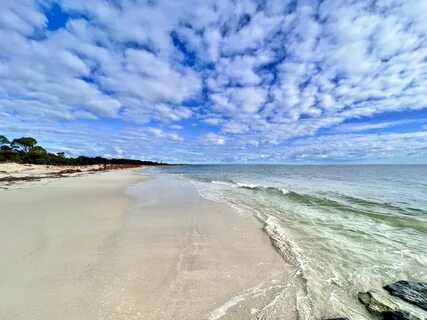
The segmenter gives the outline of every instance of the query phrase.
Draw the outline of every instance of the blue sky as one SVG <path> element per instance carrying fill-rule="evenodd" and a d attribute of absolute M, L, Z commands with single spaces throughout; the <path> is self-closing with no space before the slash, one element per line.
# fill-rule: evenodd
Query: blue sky
<path fill-rule="evenodd" d="M 65 151 L 71 156 L 83 154 L 195 163 L 427 163 L 427 2 L 415 0 L 356 1 L 352 0 L 296 1 L 279 0 L 259 1 L 246 0 L 213 1 L 67 0 L 60 1 L 2 0 L 0 7 L 0 133 L 12 138 L 24 135 L 34 136 L 51 151 Z"/>

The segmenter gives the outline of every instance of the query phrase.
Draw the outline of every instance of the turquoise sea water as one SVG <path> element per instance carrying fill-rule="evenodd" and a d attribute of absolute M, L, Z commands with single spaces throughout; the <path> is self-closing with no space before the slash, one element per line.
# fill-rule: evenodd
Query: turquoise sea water
<path fill-rule="evenodd" d="M 163 172 L 179 175 L 193 182 L 202 196 L 213 200 L 225 202 L 238 209 L 243 208 L 250 211 L 261 220 L 272 241 L 285 260 L 293 264 L 298 271 L 295 275 L 301 288 L 296 292 L 299 296 L 295 299 L 301 318 L 315 318 L 347 315 L 355 319 L 368 316 L 357 300 L 357 292 L 377 288 L 400 279 L 427 281 L 427 165 L 399 166 L 355 166 L 302 166 L 268 165 L 188 165 L 163 168 Z"/>

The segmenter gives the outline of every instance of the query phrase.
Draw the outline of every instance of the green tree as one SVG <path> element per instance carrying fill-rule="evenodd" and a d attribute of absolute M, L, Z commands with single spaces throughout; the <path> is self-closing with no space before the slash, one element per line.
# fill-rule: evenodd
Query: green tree
<path fill-rule="evenodd" d="M 57 152 L 57 156 L 63 158 L 65 157 L 65 153 L 63 152 Z"/>
<path fill-rule="evenodd" d="M 43 147 L 39 146 L 35 146 L 31 148 L 30 153 L 34 154 L 45 155 L 47 154 L 47 152 Z"/>
<path fill-rule="evenodd" d="M 31 137 L 20 137 L 22 138 L 18 138 L 14 139 L 10 145 L 14 150 L 18 151 L 22 151 L 26 153 L 28 153 L 37 143 L 36 139 L 35 139 Z"/>
<path fill-rule="evenodd" d="M 1 135 L 0 136 L 0 146 L 6 145 L 10 144 L 10 142 L 5 136 Z"/>

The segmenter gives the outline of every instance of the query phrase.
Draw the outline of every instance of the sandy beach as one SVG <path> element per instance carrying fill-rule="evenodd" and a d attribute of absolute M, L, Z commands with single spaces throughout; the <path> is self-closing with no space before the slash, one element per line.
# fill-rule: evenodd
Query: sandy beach
<path fill-rule="evenodd" d="M 250 214 L 236 211 L 227 205 L 202 198 L 190 182 L 166 175 L 143 178 L 138 168 L 60 179 L 44 180 L 23 184 L 18 188 L 0 191 L 0 256 L 0 319 L 241 319 L 262 318 L 270 312 L 268 306 L 281 291 L 280 281 L 291 271 L 272 245 L 270 239 L 262 230 L 262 225 Z M 268 319 L 281 319 L 276 307 L 273 314 L 268 314 Z"/>

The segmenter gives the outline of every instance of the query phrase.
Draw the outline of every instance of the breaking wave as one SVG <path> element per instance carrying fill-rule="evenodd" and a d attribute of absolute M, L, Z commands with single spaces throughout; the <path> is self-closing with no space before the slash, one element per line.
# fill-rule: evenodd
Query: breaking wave
<path fill-rule="evenodd" d="M 185 168 L 173 168 L 194 183 L 201 196 L 211 200 L 226 203 L 235 209 L 243 216 L 253 215 L 263 224 L 262 229 L 269 237 L 273 246 L 289 265 L 292 272 L 286 279 L 280 279 L 280 288 L 274 293 L 273 306 L 267 305 L 251 313 L 251 318 L 264 319 L 275 319 L 276 311 L 291 310 L 296 313 L 298 317 L 287 317 L 307 320 L 347 315 L 354 319 L 366 319 L 365 310 L 355 298 L 355 293 L 368 290 L 399 279 L 425 279 L 425 267 L 427 263 L 424 247 L 427 224 L 427 204 L 419 167 L 356 167 L 322 167 L 252 166 L 198 166 Z M 211 312 L 206 319 L 214 320 L 238 311 L 241 305 L 249 305 L 259 292 L 242 292 Z"/>
<path fill-rule="evenodd" d="M 278 193 L 284 195 L 285 195 L 291 192 L 287 190 L 288 189 L 270 186 L 266 186 L 255 184 L 248 183 L 238 182 L 231 180 L 211 180 L 206 181 L 206 179 L 198 179 L 204 182 L 209 182 L 213 184 L 220 185 L 222 185 L 235 188 L 240 188 L 253 190 L 258 191 L 266 191 L 272 193 Z"/>
<path fill-rule="evenodd" d="M 263 225 L 263 229 L 270 239 L 274 247 L 284 260 L 295 268 L 295 272 L 288 285 L 292 286 L 297 292 L 296 310 L 299 319 L 314 319 L 314 309 L 308 284 L 308 278 L 306 277 L 309 267 L 303 252 L 292 239 L 288 232 L 283 229 L 279 221 L 276 217 L 261 211 L 259 211 L 252 207 L 247 207 L 242 203 L 237 204 L 223 198 L 220 199 L 207 196 L 208 193 L 198 191 L 203 196 L 218 201 L 223 201 L 235 209 L 240 209 L 244 208 L 251 211 L 260 220 Z M 220 185 L 235 188 L 249 189 L 255 192 L 266 192 L 271 195 L 280 196 L 294 196 L 296 193 L 283 188 L 238 182 L 231 180 L 216 180 L 208 181 L 204 181 L 216 185 Z M 234 298 L 210 314 L 207 319 L 217 319 L 225 314 L 229 308 L 240 302 L 242 297 L 246 297 L 246 294 Z"/>
<path fill-rule="evenodd" d="M 239 182 L 232 180 L 205 180 L 204 182 L 235 188 L 247 189 L 256 192 L 264 192 L 271 196 L 278 196 L 305 206 L 310 207 L 321 208 L 325 210 L 341 212 L 345 212 L 361 216 L 397 227 L 408 227 L 425 232 L 427 231 L 427 225 L 424 223 L 419 224 L 419 220 L 413 218 L 417 216 L 423 218 L 427 214 L 424 210 L 408 207 L 399 207 L 389 203 L 372 201 L 364 199 L 353 197 L 339 193 L 335 193 L 329 197 L 323 195 L 300 193 L 283 188 L 272 186 L 268 186 L 249 183 Z M 384 212 L 383 208 L 387 208 L 389 212 Z"/>

